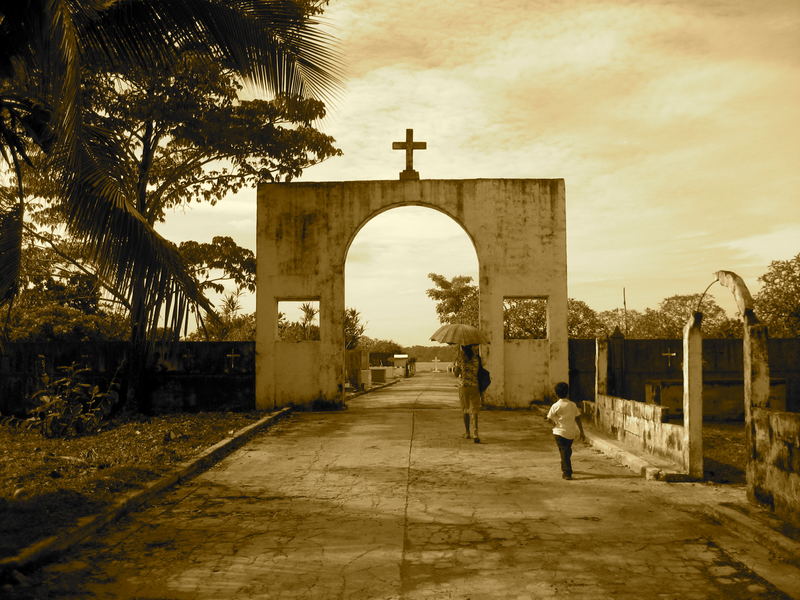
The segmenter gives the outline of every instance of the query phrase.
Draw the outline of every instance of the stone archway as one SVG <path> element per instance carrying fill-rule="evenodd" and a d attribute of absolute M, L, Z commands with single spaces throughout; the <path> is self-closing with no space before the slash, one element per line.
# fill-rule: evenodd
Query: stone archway
<path fill-rule="evenodd" d="M 492 384 L 487 393 L 486 403 L 498 406 L 527 406 L 531 400 L 546 397 L 555 383 L 568 378 L 566 243 L 566 217 L 563 179 L 478 179 L 474 180 L 422 180 L 260 184 L 258 189 L 257 266 L 256 407 L 262 410 L 293 404 L 308 404 L 317 400 L 333 403 L 342 402 L 344 369 L 343 351 L 344 268 L 348 247 L 362 226 L 374 216 L 392 208 L 417 205 L 436 209 L 456 220 L 473 241 L 479 262 L 479 273 L 481 325 L 491 341 L 481 349 L 486 366 L 492 373 Z M 547 299 L 548 334 L 546 339 L 503 340 L 503 300 L 522 296 Z M 298 342 L 280 341 L 278 334 L 278 302 L 289 300 L 319 300 L 320 318 L 320 340 Z"/>

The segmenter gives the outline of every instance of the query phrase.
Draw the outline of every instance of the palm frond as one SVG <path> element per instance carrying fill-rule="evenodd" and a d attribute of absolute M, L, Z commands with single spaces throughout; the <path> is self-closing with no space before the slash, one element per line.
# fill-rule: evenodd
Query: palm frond
<path fill-rule="evenodd" d="M 337 56 L 334 39 L 320 28 L 318 23 L 305 15 L 299 3 L 291 0 L 120 0 L 97 14 L 97 18 L 86 20 L 78 24 L 83 56 L 88 60 L 99 57 L 113 65 L 150 65 L 172 59 L 177 53 L 188 50 L 198 51 L 235 69 L 245 78 L 275 94 L 283 92 L 326 98 L 341 82 L 341 65 Z"/>
<path fill-rule="evenodd" d="M 91 259 L 97 265 L 101 276 L 114 280 L 119 288 L 130 298 L 138 287 L 143 291 L 146 306 L 152 308 L 169 299 L 164 315 L 168 327 L 176 331 L 183 326 L 189 305 L 196 305 L 207 311 L 213 308 L 187 269 L 175 245 L 159 235 L 127 199 L 114 179 L 108 175 L 117 159 L 112 144 L 106 144 L 103 132 L 86 127 L 80 137 L 84 140 L 79 161 L 79 170 L 71 180 L 61 202 L 65 222 L 71 233 L 85 244 Z M 158 311 L 147 314 L 146 330 L 152 332 L 160 325 Z"/>

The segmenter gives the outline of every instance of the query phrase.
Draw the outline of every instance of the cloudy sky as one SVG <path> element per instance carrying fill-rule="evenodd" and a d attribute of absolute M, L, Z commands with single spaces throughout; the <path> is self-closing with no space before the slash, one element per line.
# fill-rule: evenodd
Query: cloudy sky
<path fill-rule="evenodd" d="M 346 84 L 321 127 L 336 138 L 345 155 L 307 170 L 302 181 L 395 179 L 404 165 L 403 153 L 390 150 L 409 126 L 429 148 L 415 152 L 415 166 L 423 178 L 562 178 L 566 181 L 569 294 L 599 311 L 620 307 L 625 287 L 629 309 L 653 307 L 670 295 L 702 292 L 719 268 L 739 272 L 753 292 L 771 260 L 786 259 L 800 253 L 800 4 L 797 0 L 553 1 L 517 0 L 396 0 L 391 2 L 332 0 L 325 18 L 340 40 L 347 71 Z M 477 257 L 459 226 L 431 210 L 406 208 L 388 212 L 368 223 L 353 243 L 346 266 L 347 304 L 362 311 L 371 337 L 390 338 L 404 344 L 424 343 L 437 324 L 432 303 L 426 297 L 427 273 L 477 274 Z M 214 207 L 194 207 L 171 218 L 162 231 L 174 241 L 226 233 L 249 247 L 255 247 L 255 191 L 250 189 Z M 728 290 L 711 288 L 719 304 L 734 313 Z"/>

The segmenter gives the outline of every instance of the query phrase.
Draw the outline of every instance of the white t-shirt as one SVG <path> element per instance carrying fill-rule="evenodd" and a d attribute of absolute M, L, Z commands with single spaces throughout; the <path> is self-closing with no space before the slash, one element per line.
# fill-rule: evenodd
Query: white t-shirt
<path fill-rule="evenodd" d="M 568 439 L 575 439 L 579 434 L 579 430 L 575 419 L 581 415 L 580 410 L 575 403 L 567 399 L 558 399 L 551 407 L 546 417 L 555 422 L 555 426 L 552 431 L 554 435 L 558 435 Z"/>

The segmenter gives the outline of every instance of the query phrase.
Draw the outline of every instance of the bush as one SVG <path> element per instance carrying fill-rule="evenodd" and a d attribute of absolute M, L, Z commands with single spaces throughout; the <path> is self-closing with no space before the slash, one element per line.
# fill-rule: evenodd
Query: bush
<path fill-rule="evenodd" d="M 101 391 L 99 386 L 85 382 L 92 370 L 78 367 L 76 362 L 69 366 L 57 367 L 62 373 L 61 377 L 52 377 L 45 372 L 42 376 L 42 387 L 30 397 L 37 405 L 29 411 L 29 416 L 25 419 L 8 418 L 6 422 L 31 429 L 37 429 L 46 437 L 69 437 L 96 432 L 105 418 L 110 415 L 118 400 L 118 385 L 115 377 L 111 382 L 106 391 Z"/>

